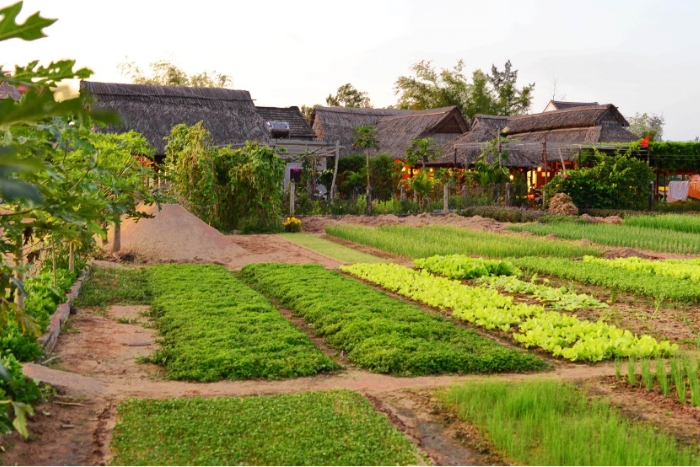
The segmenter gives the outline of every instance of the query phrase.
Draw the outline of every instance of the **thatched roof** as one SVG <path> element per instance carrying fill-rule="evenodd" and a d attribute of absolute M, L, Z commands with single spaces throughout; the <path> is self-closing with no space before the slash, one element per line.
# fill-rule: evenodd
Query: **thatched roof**
<path fill-rule="evenodd" d="M 312 128 L 316 135 L 317 139 L 327 141 L 331 143 L 340 142 L 340 145 L 344 147 L 341 151 L 342 156 L 352 152 L 350 148 L 354 139 L 353 127 L 361 125 L 377 125 L 382 117 L 397 115 L 411 111 L 396 109 L 368 109 L 362 108 L 328 107 L 319 106 L 314 108 L 311 113 L 310 122 Z"/>
<path fill-rule="evenodd" d="M 550 100 L 543 112 L 553 111 L 558 110 L 564 110 L 577 107 L 588 106 L 597 106 L 600 104 L 597 102 L 574 102 L 564 101 Z"/>
<path fill-rule="evenodd" d="M 339 141 L 342 147 L 341 156 L 353 153 L 352 146 L 355 136 L 353 128 L 360 125 L 371 125 L 376 126 L 379 133 L 380 151 L 387 151 L 396 158 L 401 158 L 405 156 L 405 150 L 413 139 L 432 136 L 439 132 L 444 139 L 441 144 L 452 138 L 448 135 L 458 136 L 468 129 L 468 123 L 456 107 L 452 106 L 443 108 L 422 110 L 348 108 L 342 107 L 316 107 L 311 113 L 311 124 L 317 138 L 331 143 Z"/>
<path fill-rule="evenodd" d="M 445 142 L 449 139 L 455 139 L 468 130 L 468 123 L 456 106 L 425 110 L 391 116 L 383 117 L 377 125 L 380 143 L 380 150 L 388 152 L 393 158 L 400 159 L 405 157 L 407 148 L 414 139 L 430 137 L 437 134 L 446 135 L 440 143 Z"/>
<path fill-rule="evenodd" d="M 80 81 L 80 93 L 92 96 L 93 100 L 92 107 L 98 109 L 109 109 L 115 111 L 121 119 L 121 125 L 108 127 L 99 131 L 116 132 L 134 130 L 144 135 L 156 150 L 156 154 L 164 154 L 165 142 L 163 138 L 170 134 L 172 127 L 182 123 L 192 126 L 202 120 L 204 126 L 210 133 L 215 145 L 221 145 L 243 143 L 247 140 L 267 142 L 269 138 L 264 128 L 264 121 L 257 111 L 248 91 L 216 88 L 195 88 L 175 86 L 158 86 Z"/>
<path fill-rule="evenodd" d="M 315 134 L 297 106 L 293 106 L 285 108 L 269 107 L 264 107 L 256 106 L 257 111 L 265 122 L 272 121 L 285 121 L 289 123 L 290 127 L 290 134 L 288 138 L 298 140 L 314 140 Z"/>
<path fill-rule="evenodd" d="M 443 146 L 444 156 L 436 164 L 456 163 L 464 166 L 472 164 L 489 146 L 489 142 L 497 137 L 499 129 L 507 139 L 502 145 L 502 149 L 508 152 L 507 165 L 513 167 L 533 167 L 541 164 L 545 140 L 548 161 L 565 160 L 573 160 L 579 152 L 578 145 L 633 142 L 640 138 L 625 129 L 628 124 L 615 106 L 609 104 L 601 106 L 580 106 L 562 110 L 517 117 L 507 117 L 476 115 L 472 122 L 472 130 L 453 141 Z M 493 159 L 493 155 L 488 156 Z"/>
<path fill-rule="evenodd" d="M 564 110 L 560 110 L 509 118 L 507 128 L 503 131 L 503 135 L 514 135 L 522 133 L 568 128 L 576 128 L 596 126 L 608 123 L 617 124 L 624 127 L 630 126 L 614 105 L 607 104 L 598 106 L 586 106 L 576 107 Z"/>

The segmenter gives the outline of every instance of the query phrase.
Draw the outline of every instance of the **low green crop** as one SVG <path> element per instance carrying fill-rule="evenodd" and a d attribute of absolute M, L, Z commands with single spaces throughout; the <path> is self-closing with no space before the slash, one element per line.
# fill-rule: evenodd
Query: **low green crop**
<path fill-rule="evenodd" d="M 357 264 L 340 268 L 344 271 L 412 299 L 440 309 L 451 310 L 453 316 L 485 328 L 507 331 L 514 329 L 513 338 L 526 347 L 538 347 L 569 360 L 599 361 L 617 356 L 660 356 L 672 354 L 678 348 L 667 341 L 659 343 L 653 338 L 646 335 L 638 337 L 627 331 L 601 321 L 594 323 L 556 312 L 547 312 L 541 307 L 514 303 L 511 297 L 506 297 L 491 289 L 466 286 L 457 281 L 432 275 L 425 271 L 417 271 L 395 264 Z"/>
<path fill-rule="evenodd" d="M 290 323 L 263 297 L 236 279 L 221 266 L 191 264 L 155 266 L 149 269 L 154 295 L 152 311 L 156 317 L 156 325 L 162 336 L 160 349 L 150 360 L 166 365 L 168 378 L 175 379 L 205 381 L 215 381 L 223 379 L 282 378 L 312 375 L 339 368 L 337 364 L 320 352 L 307 337 Z"/>
<path fill-rule="evenodd" d="M 520 275 L 521 271 L 508 261 L 496 260 L 486 260 L 479 258 L 474 258 L 464 255 L 436 255 L 426 258 L 421 258 L 414 260 L 415 267 L 453 279 L 473 279 L 488 276 L 515 276 Z"/>
<path fill-rule="evenodd" d="M 600 256 L 600 248 L 561 241 L 556 241 L 501 234 L 451 226 L 434 225 L 421 227 L 399 226 L 387 226 L 375 228 L 351 225 L 326 226 L 326 231 L 329 235 L 377 248 L 392 253 L 413 258 L 423 258 L 436 255 L 462 254 L 498 258 L 529 256 L 543 256 L 580 257 L 585 255 Z"/>
<path fill-rule="evenodd" d="M 561 258 L 550 258 L 524 257 L 511 260 L 514 264 L 523 269 L 534 272 L 577 281 L 587 284 L 628 292 L 633 294 L 655 298 L 663 298 L 683 302 L 700 303 L 700 288 L 696 282 L 686 279 L 662 276 L 642 271 L 627 271 L 594 262 L 573 261 Z"/>
<path fill-rule="evenodd" d="M 648 424 L 631 421 L 611 407 L 606 400 L 595 398 L 590 400 L 584 392 L 572 384 L 555 381 L 488 381 L 469 383 L 451 388 L 442 398 L 449 408 L 461 419 L 476 426 L 500 450 L 516 464 L 525 465 L 697 465 L 700 460 L 696 449 L 683 446 L 670 435 Z"/>
<path fill-rule="evenodd" d="M 687 254 L 700 252 L 700 236 L 694 233 L 671 231 L 664 232 L 659 229 L 629 225 L 602 224 L 586 224 L 567 222 L 562 223 L 540 224 L 527 224 L 513 225 L 508 228 L 514 231 L 526 231 L 542 236 L 553 234 L 563 239 L 576 240 L 584 238 L 599 244 L 618 247 L 624 247 L 639 248 L 662 252 L 683 253 Z"/>
<path fill-rule="evenodd" d="M 664 215 L 642 216 L 632 216 L 626 217 L 623 221 L 623 225 L 649 228 L 654 229 L 700 234 L 700 217 L 696 215 L 670 214 Z"/>
<path fill-rule="evenodd" d="M 546 368 L 547 364 L 535 356 L 507 348 L 480 336 L 472 330 L 464 329 L 406 303 L 390 297 L 371 287 L 317 265 L 294 265 L 269 263 L 248 265 L 241 270 L 241 277 L 263 293 L 278 300 L 312 325 L 316 334 L 324 337 L 332 347 L 346 352 L 350 361 L 370 371 L 408 376 L 447 373 L 482 373 L 536 370 Z"/>
<path fill-rule="evenodd" d="M 150 304 L 152 296 L 146 268 L 102 268 L 96 267 L 91 269 L 89 276 L 85 282 L 75 303 L 79 307 L 87 307 L 91 306 L 102 307 L 114 304 L 128 305 L 133 304 Z"/>
<path fill-rule="evenodd" d="M 111 447 L 115 455 L 112 459 L 113 465 L 403 465 L 420 463 L 420 456 L 415 446 L 382 415 L 374 411 L 370 403 L 358 393 L 346 390 L 334 390 L 281 395 L 203 399 L 199 398 L 154 400 L 131 399 L 119 406 L 120 420 L 114 430 Z"/>

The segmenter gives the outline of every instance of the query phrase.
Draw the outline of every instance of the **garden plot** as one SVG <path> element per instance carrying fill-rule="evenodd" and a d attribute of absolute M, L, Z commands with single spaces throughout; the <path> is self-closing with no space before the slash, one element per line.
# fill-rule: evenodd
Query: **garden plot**
<path fill-rule="evenodd" d="M 150 271 L 154 295 L 152 311 L 156 318 L 156 325 L 162 336 L 160 350 L 149 360 L 166 365 L 167 378 L 200 381 L 214 381 L 224 379 L 285 378 L 311 375 L 338 369 L 338 365 L 318 350 L 308 338 L 285 319 L 266 299 L 237 280 L 221 266 L 189 265 L 163 265 L 154 267 Z"/>
<path fill-rule="evenodd" d="M 382 415 L 374 411 L 370 403 L 358 393 L 344 390 L 336 390 L 285 395 L 206 399 L 200 398 L 156 400 L 128 400 L 119 407 L 120 420 L 114 431 L 112 446 L 115 455 L 111 463 L 121 465 L 412 465 L 424 463 L 418 449 Z"/>
<path fill-rule="evenodd" d="M 601 322 L 594 323 L 579 320 L 574 316 L 545 311 L 542 307 L 516 303 L 510 297 L 506 297 L 491 289 L 466 286 L 457 281 L 435 276 L 425 271 L 416 271 L 399 265 L 357 264 L 340 268 L 344 271 L 409 298 L 437 308 L 451 310 L 453 316 L 490 330 L 513 331 L 512 338 L 527 347 L 538 347 L 569 360 L 598 361 L 617 356 L 645 357 L 652 356 L 665 356 L 673 354 L 678 347 L 666 341 L 659 342 L 647 335 L 638 337 L 629 332 Z"/>
<path fill-rule="evenodd" d="M 548 365 L 535 356 L 504 347 L 479 335 L 474 331 L 462 328 L 391 297 L 366 285 L 315 265 L 254 264 L 246 267 L 240 272 L 243 279 L 266 295 L 277 300 L 312 325 L 316 334 L 324 337 L 329 345 L 346 353 L 350 362 L 370 371 L 408 376 L 423 374 L 517 372 L 545 369 Z"/>
<path fill-rule="evenodd" d="M 374 228 L 358 226 L 343 225 L 326 227 L 327 234 L 338 238 L 381 249 L 388 252 L 412 258 L 422 258 L 436 255 L 461 254 L 500 258 L 527 256 L 549 256 L 573 258 L 586 255 L 601 256 L 601 250 L 596 247 L 569 242 L 546 240 L 494 233 L 449 226 L 432 225 L 423 227 L 389 226 Z"/>
<path fill-rule="evenodd" d="M 516 464 L 528 465 L 696 465 L 700 460 L 697 448 L 681 445 L 673 437 L 649 424 L 632 422 L 610 406 L 605 400 L 587 398 L 586 394 L 572 384 L 553 381 L 535 381 L 515 383 L 507 381 L 474 382 L 454 387 L 443 394 L 443 402 L 460 418 L 474 425 L 501 451 Z"/>

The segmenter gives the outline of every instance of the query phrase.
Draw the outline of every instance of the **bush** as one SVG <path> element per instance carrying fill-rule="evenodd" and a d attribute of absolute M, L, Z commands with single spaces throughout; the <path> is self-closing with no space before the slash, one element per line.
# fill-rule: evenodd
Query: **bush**
<path fill-rule="evenodd" d="M 571 170 L 559 174 L 544 187 L 549 200 L 557 193 L 565 193 L 569 195 L 576 206 L 580 208 L 630 209 L 644 209 L 648 204 L 651 194 L 650 182 L 655 178 L 651 169 L 645 162 L 624 155 L 612 156 L 596 154 L 594 166 Z"/>
<path fill-rule="evenodd" d="M 288 217 L 283 223 L 283 225 L 285 232 L 301 232 L 302 228 L 302 224 L 300 220 L 294 217 Z"/>

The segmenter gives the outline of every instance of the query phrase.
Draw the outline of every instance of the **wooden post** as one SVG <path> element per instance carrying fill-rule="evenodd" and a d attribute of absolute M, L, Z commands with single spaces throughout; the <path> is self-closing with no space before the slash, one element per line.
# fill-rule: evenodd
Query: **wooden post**
<path fill-rule="evenodd" d="M 462 189 L 462 195 L 464 200 L 464 204 L 465 206 L 467 205 L 468 193 L 468 189 L 466 185 L 464 185 Z"/>
<path fill-rule="evenodd" d="M 649 209 L 650 211 L 653 210 L 654 200 L 655 196 L 654 195 L 654 183 L 653 179 L 650 183 L 651 190 L 651 194 L 649 200 Z"/>
<path fill-rule="evenodd" d="M 121 231 L 120 220 L 116 220 L 114 224 L 114 236 L 112 248 L 112 252 L 116 252 L 120 251 L 121 245 Z"/>
<path fill-rule="evenodd" d="M 335 200 L 337 193 L 337 188 L 336 184 L 339 160 L 339 150 L 340 148 L 339 141 L 336 142 L 335 156 L 334 165 L 334 169 L 331 187 L 331 200 Z"/>
<path fill-rule="evenodd" d="M 402 201 L 406 201 L 407 197 L 406 192 L 406 188 L 405 184 L 401 184 L 400 189 L 400 200 Z"/>
<path fill-rule="evenodd" d="M 443 213 L 446 214 L 449 212 L 449 187 L 446 183 L 443 187 Z"/>
<path fill-rule="evenodd" d="M 505 203 L 506 207 L 511 207 L 510 190 L 511 185 L 508 181 L 505 185 Z"/>
<path fill-rule="evenodd" d="M 290 185 L 290 217 L 293 217 L 295 213 L 295 182 L 291 180 Z"/>
<path fill-rule="evenodd" d="M 69 246 L 69 271 L 74 273 L 75 269 L 75 250 L 74 243 L 70 241 Z"/>
<path fill-rule="evenodd" d="M 55 239 L 52 238 L 52 257 L 53 279 L 53 283 L 54 287 L 57 287 L 57 269 L 56 250 L 56 246 Z"/>
<path fill-rule="evenodd" d="M 108 224 L 106 221 L 102 223 L 102 229 L 103 229 L 105 233 L 105 237 L 102 240 L 102 246 L 105 246 L 108 242 Z"/>

